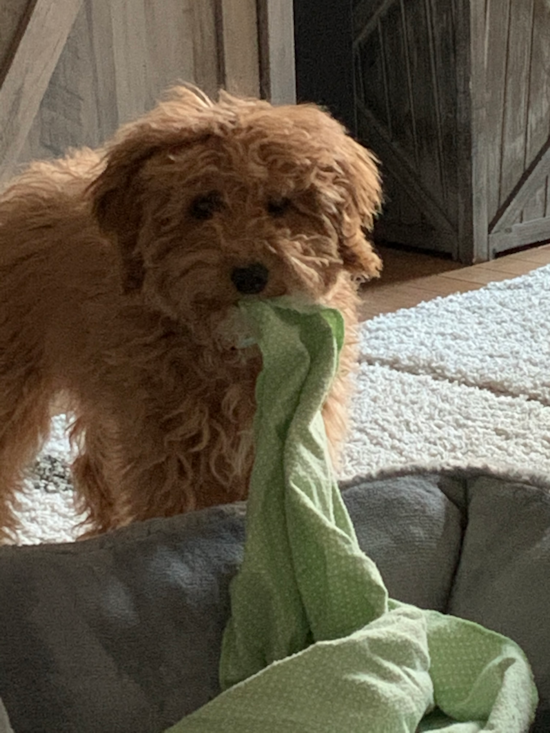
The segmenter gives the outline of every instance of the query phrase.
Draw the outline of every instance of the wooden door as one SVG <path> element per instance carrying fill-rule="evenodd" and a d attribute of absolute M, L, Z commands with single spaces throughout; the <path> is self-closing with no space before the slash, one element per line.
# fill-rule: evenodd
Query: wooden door
<path fill-rule="evenodd" d="M 354 50 L 358 131 L 360 139 L 375 150 L 383 163 L 388 203 L 377 234 L 387 240 L 446 253 L 466 263 L 486 260 L 510 249 L 550 240 L 550 210 L 548 177 L 550 172 L 550 2 L 544 0 L 354 0 Z"/>
<path fill-rule="evenodd" d="M 490 253 L 495 254 L 512 248 L 550 240 L 550 3 L 546 0 L 487 0 L 486 56 L 487 60 L 487 169 L 487 208 Z"/>
<path fill-rule="evenodd" d="M 291 0 L 60 0 L 3 0 L 0 4 L 0 183 L 7 180 L 22 163 L 34 158 L 60 156 L 68 147 L 97 146 L 121 124 L 149 109 L 164 89 L 180 81 L 194 82 L 213 97 L 221 86 L 237 94 L 268 97 L 277 102 L 294 101 L 294 68 Z"/>
<path fill-rule="evenodd" d="M 459 2 L 450 0 L 357 0 L 354 9 L 354 48 L 358 130 L 360 139 L 373 148 L 382 161 L 387 201 L 385 213 L 378 226 L 378 235 L 387 240 L 448 253 L 458 258 L 461 235 L 461 182 L 457 163 L 463 143 L 462 136 L 464 131 L 459 106 L 462 80 L 458 74 L 460 62 L 456 31 L 461 22 Z"/>

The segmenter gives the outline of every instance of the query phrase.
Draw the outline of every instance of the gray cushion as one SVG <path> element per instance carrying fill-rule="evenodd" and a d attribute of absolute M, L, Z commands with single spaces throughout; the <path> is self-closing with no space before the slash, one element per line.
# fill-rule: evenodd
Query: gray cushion
<path fill-rule="evenodd" d="M 513 482 L 504 483 L 488 477 L 480 477 L 467 483 L 468 522 L 448 612 L 477 622 L 514 639 L 527 654 L 536 675 L 542 708 L 550 708 L 550 492 L 546 489 Z"/>
<path fill-rule="evenodd" d="M 0 555 L 0 586 L 3 592 L 0 607 L 0 693 L 16 733 L 62 733 L 159 732 L 218 693 L 217 667 L 221 637 L 229 613 L 228 584 L 240 560 L 244 533 L 243 507 L 227 507 L 176 518 L 151 521 L 96 539 L 72 545 L 2 548 Z"/>
<path fill-rule="evenodd" d="M 244 533 L 244 505 L 233 505 L 168 519 L 152 520 L 96 539 L 70 545 L 0 548 L 0 692 L 15 732 L 153 733 L 164 729 L 218 693 L 217 668 L 221 638 L 229 612 L 228 586 L 240 563 Z M 405 476 L 361 483 L 346 490 L 344 496 L 362 547 L 378 564 L 392 597 L 426 608 L 449 610 L 499 629 L 522 643 L 534 666 L 544 705 L 548 706 L 548 677 L 549 635 L 542 625 L 542 609 L 548 607 L 550 590 L 541 580 L 550 576 L 550 504 L 544 491 L 492 478 L 450 474 Z"/>
<path fill-rule="evenodd" d="M 435 473 L 415 476 L 404 476 L 360 483 L 344 491 L 344 499 L 355 527 L 360 546 L 377 564 L 391 597 L 419 607 L 445 611 L 455 571 L 459 561 L 463 529 L 463 519 L 461 511 L 439 488 L 442 478 Z M 450 477 L 443 480 L 459 491 L 463 480 Z"/>

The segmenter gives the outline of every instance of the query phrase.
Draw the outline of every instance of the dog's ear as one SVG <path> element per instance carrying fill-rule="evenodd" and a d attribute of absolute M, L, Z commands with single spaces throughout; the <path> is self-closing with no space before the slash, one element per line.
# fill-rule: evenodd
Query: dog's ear
<path fill-rule="evenodd" d="M 116 239 L 121 263 L 123 286 L 124 292 L 129 292 L 140 288 L 143 281 L 143 261 L 137 249 L 141 220 L 143 189 L 143 182 L 139 174 L 143 165 L 158 149 L 158 141 L 141 139 L 129 139 L 114 146 L 108 153 L 104 170 L 90 186 L 93 205 L 93 213 L 101 230 L 106 234 Z"/>
<path fill-rule="evenodd" d="M 376 216 L 380 211 L 383 202 L 381 182 L 377 160 L 373 154 L 347 135 L 341 142 L 336 153 L 345 175 L 346 200 L 341 213 L 340 238 L 340 253 L 346 269 L 359 278 L 368 279 L 379 276 L 382 266 L 381 260 L 374 250 L 369 238 Z"/>
<path fill-rule="evenodd" d="M 92 198 L 93 213 L 101 230 L 106 234 L 116 239 L 121 261 L 124 291 L 127 292 L 141 288 L 144 276 L 143 260 L 138 246 L 146 184 L 142 173 L 145 163 L 156 154 L 174 147 L 182 148 L 208 135 L 215 121 L 212 102 L 207 96 L 191 85 L 175 87 L 167 92 L 163 100 L 152 110 L 135 122 L 122 127 L 106 149 L 103 170 L 88 188 Z"/>

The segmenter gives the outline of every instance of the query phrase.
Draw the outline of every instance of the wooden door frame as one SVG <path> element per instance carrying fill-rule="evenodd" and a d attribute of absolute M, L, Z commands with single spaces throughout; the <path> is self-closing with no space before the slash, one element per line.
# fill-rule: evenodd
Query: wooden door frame
<path fill-rule="evenodd" d="M 486 148 L 486 67 L 487 29 L 485 13 L 485 4 L 476 0 L 460 0 L 457 4 L 457 24 L 456 31 L 457 53 L 458 126 L 459 131 L 458 150 L 459 210 L 457 259 L 462 262 L 475 263 L 491 259 L 489 248 L 487 186 L 488 164 Z"/>
<path fill-rule="evenodd" d="M 294 7 L 293 0 L 257 0 L 257 8 L 260 62 L 260 90 L 261 96 L 268 99 L 274 104 L 293 104 L 296 100 L 296 89 L 294 15 Z"/>

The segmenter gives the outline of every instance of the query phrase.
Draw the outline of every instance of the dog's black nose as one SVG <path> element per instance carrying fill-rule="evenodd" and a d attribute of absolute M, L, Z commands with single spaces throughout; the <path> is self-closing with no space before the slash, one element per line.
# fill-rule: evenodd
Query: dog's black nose
<path fill-rule="evenodd" d="M 269 271 L 263 264 L 255 263 L 245 267 L 240 267 L 234 268 L 231 274 L 231 279 L 237 290 L 243 294 L 257 294 L 263 291 L 267 284 L 269 277 Z"/>

